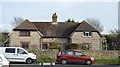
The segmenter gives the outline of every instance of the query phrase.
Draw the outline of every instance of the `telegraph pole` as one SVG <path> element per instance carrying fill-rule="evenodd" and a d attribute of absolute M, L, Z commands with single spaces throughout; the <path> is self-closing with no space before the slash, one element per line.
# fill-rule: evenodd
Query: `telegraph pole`
<path fill-rule="evenodd" d="M 118 43 L 119 47 L 118 45 L 119 49 L 118 54 L 119 58 L 118 56 L 119 60 L 118 58 L 118 62 L 120 65 L 120 0 L 118 3 Z"/>

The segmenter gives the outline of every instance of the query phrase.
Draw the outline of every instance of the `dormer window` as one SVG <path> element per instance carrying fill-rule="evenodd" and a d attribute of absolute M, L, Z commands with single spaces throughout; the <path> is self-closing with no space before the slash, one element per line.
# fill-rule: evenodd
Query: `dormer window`
<path fill-rule="evenodd" d="M 91 36 L 91 32 L 84 32 L 84 36 L 86 37 L 90 37 Z"/>
<path fill-rule="evenodd" d="M 51 31 L 49 30 L 47 30 L 47 35 L 50 36 L 51 36 Z"/>

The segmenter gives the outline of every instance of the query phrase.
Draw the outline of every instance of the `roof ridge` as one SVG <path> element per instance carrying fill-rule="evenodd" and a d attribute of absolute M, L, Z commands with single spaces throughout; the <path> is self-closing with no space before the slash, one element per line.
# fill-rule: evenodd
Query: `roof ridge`
<path fill-rule="evenodd" d="M 34 30 L 32 29 L 37 30 L 37 28 L 27 19 L 25 19 L 25 20 L 15 27 L 13 30 L 24 29 L 24 27 L 28 28 Z M 22 27 L 24 23 L 24 25 L 25 25 L 27 26 Z M 27 23 L 28 25 L 26 25 Z"/>
<path fill-rule="evenodd" d="M 30 20 L 26 19 L 20 23 L 14 28 L 13 29 L 19 28 L 17 27 L 20 26 L 23 22 L 27 21 L 28 23 L 29 21 Z"/>
<path fill-rule="evenodd" d="M 83 20 L 82 22 L 86 23 L 97 31 L 99 32 L 96 28 L 87 22 L 88 21 Z"/>

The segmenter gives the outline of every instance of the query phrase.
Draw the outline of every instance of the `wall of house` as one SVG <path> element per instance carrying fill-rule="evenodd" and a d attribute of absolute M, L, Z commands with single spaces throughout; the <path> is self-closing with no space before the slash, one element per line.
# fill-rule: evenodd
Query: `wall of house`
<path fill-rule="evenodd" d="M 43 38 L 42 40 L 43 44 L 45 42 L 51 43 L 49 42 L 56 42 L 60 44 L 61 45 L 61 49 L 64 49 L 66 47 L 64 45 L 70 41 L 66 38 Z"/>
<path fill-rule="evenodd" d="M 92 32 L 92 36 L 90 37 L 85 37 L 83 33 L 84 32 L 74 32 L 71 37 L 71 42 L 74 43 L 80 44 L 87 43 L 91 43 L 92 47 L 92 50 L 100 50 L 100 37 L 98 33 L 96 32 Z"/>
<path fill-rule="evenodd" d="M 51 42 L 64 43 L 68 43 L 68 39 L 64 38 L 43 38 L 43 42 Z"/>
<path fill-rule="evenodd" d="M 21 42 L 29 42 L 29 48 L 32 48 L 32 50 L 34 46 L 35 49 L 40 47 L 40 40 L 41 36 L 35 31 L 30 31 L 30 36 L 18 36 L 20 35 L 19 32 L 20 31 L 14 31 L 11 35 L 10 37 L 9 46 L 17 47 L 21 47 Z"/>

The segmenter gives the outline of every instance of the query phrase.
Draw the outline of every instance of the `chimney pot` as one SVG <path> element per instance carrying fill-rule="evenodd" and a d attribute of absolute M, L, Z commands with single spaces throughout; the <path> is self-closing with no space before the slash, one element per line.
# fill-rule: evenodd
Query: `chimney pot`
<path fill-rule="evenodd" d="M 57 16 L 55 12 L 52 16 L 52 22 L 57 22 Z"/>

